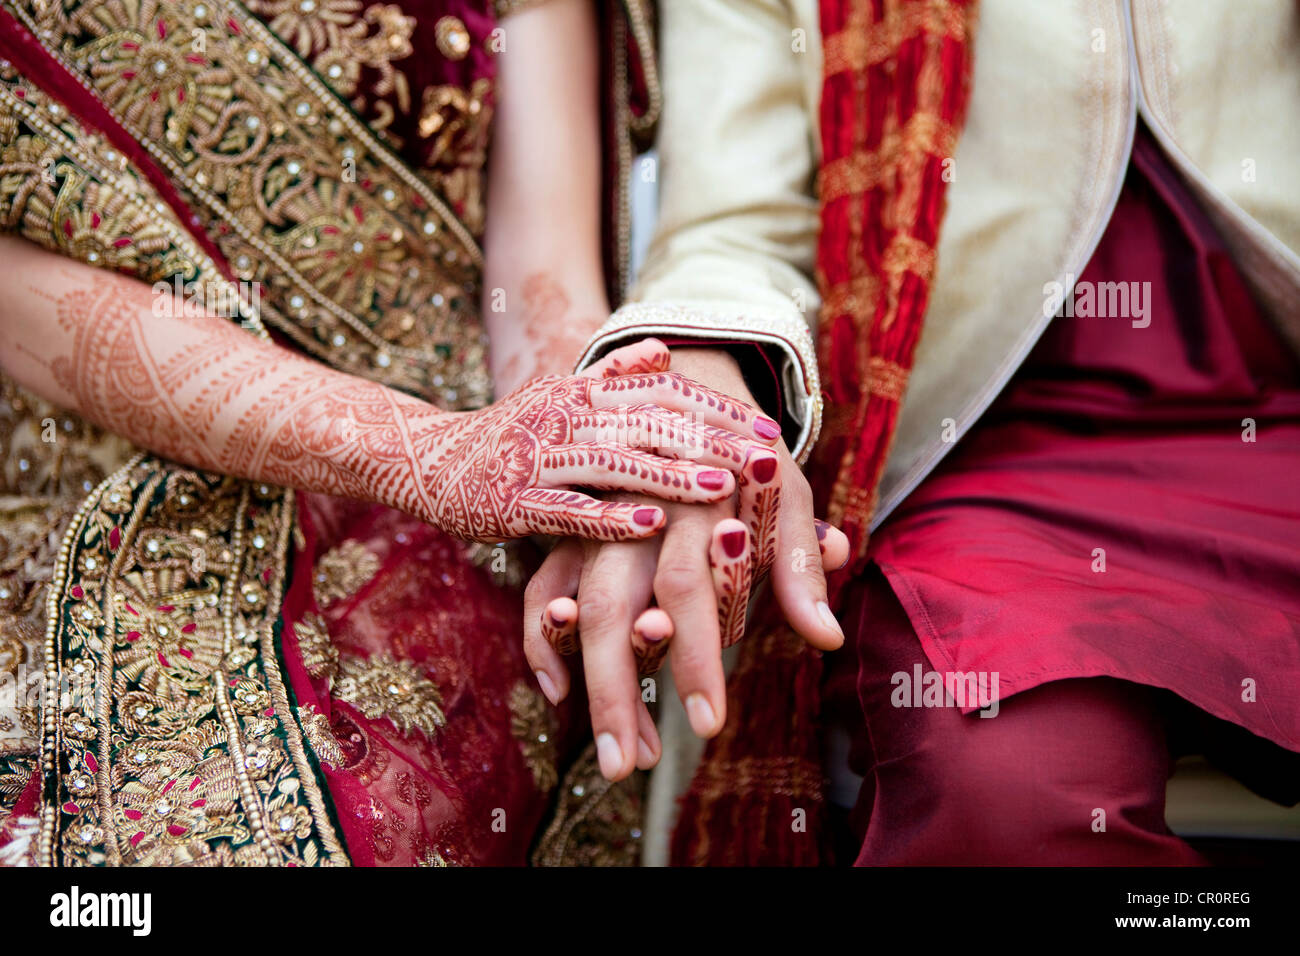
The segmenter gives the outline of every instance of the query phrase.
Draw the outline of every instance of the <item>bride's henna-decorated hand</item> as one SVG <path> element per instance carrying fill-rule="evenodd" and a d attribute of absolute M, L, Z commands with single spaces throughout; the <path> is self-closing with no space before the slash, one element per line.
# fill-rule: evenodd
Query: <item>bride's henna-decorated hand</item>
<path fill-rule="evenodd" d="M 468 539 L 489 540 L 540 533 L 609 540 L 644 536 L 662 528 L 662 510 L 656 505 L 597 500 L 570 487 L 639 492 L 673 502 L 705 502 L 726 499 L 736 487 L 732 471 L 742 472 L 754 462 L 776 462 L 760 416 L 752 409 L 670 372 L 631 372 L 598 378 L 550 376 L 533 380 L 483 411 L 444 416 L 429 429 L 412 435 L 413 450 L 422 464 L 422 486 L 434 490 L 427 505 L 434 524 Z"/>
<path fill-rule="evenodd" d="M 0 360 L 20 383 L 143 447 L 190 465 L 259 481 L 381 502 L 402 509 L 462 537 L 492 540 L 538 532 L 574 534 L 613 540 L 651 535 L 662 526 L 662 511 L 654 505 L 599 501 L 565 486 L 636 490 L 676 502 L 725 499 L 734 487 L 733 473 L 749 458 L 770 459 L 774 454 L 760 434 L 762 418 L 747 405 L 665 372 L 535 380 L 483 411 L 451 413 L 376 383 L 337 371 L 243 332 L 216 316 L 187 317 L 180 306 L 169 308 L 143 283 L 73 263 L 23 242 L 5 239 L 0 244 L 17 273 L 28 277 L 0 307 Z"/>

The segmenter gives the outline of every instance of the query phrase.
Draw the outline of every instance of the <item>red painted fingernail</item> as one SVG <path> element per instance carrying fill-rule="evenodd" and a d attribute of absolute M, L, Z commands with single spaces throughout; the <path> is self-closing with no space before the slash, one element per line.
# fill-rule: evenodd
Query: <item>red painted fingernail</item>
<path fill-rule="evenodd" d="M 721 490 L 725 485 L 728 472 L 720 470 L 711 470 L 698 473 L 696 477 L 697 483 L 703 488 L 710 490 Z"/>
<path fill-rule="evenodd" d="M 772 480 L 775 475 L 777 466 L 777 461 L 775 457 L 766 457 L 754 462 L 752 469 L 752 473 L 755 480 L 760 483 L 766 483 Z"/>
<path fill-rule="evenodd" d="M 829 529 L 829 525 L 818 519 L 814 519 L 816 534 L 819 541 L 823 541 Z"/>
<path fill-rule="evenodd" d="M 654 508 L 642 508 L 635 511 L 633 515 L 633 520 L 638 524 L 645 526 L 652 526 L 658 522 L 660 513 L 658 509 Z"/>
<path fill-rule="evenodd" d="M 739 529 L 727 533 L 722 536 L 721 541 L 724 551 L 728 557 L 734 559 L 741 556 L 748 542 L 748 531 Z"/>
<path fill-rule="evenodd" d="M 753 428 L 755 432 L 759 437 L 767 440 L 771 440 L 780 437 L 781 430 L 778 424 L 774 421 L 766 417 L 760 416 L 755 419 L 753 424 Z"/>

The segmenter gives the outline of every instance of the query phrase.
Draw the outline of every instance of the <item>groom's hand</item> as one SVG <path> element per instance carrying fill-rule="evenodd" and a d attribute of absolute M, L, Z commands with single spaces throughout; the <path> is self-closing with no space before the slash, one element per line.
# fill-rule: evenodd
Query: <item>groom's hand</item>
<path fill-rule="evenodd" d="M 640 693 L 637 670 L 648 671 L 647 658 L 661 660 L 670 641 L 674 679 L 694 731 L 704 738 L 718 733 L 725 720 L 725 683 L 719 651 L 741 637 L 751 579 L 770 568 L 779 604 L 795 629 L 816 648 L 834 649 L 844 638 L 827 605 L 823 567 L 838 568 L 847 556 L 847 541 L 839 531 L 813 519 L 809 485 L 783 445 L 775 468 L 743 476 L 741 512 L 750 528 L 736 520 L 736 499 L 708 505 L 667 506 L 666 532 L 661 538 L 610 544 L 567 540 L 552 553 L 529 584 L 525 601 L 525 650 L 545 694 L 556 702 L 569 692 L 569 675 L 559 652 L 577 647 L 572 635 L 579 629 L 592 721 L 603 774 L 618 780 L 637 766 L 648 769 L 659 758 L 660 742 Z M 734 358 L 723 351 L 688 349 L 673 353 L 673 368 L 753 405 Z M 646 611 L 653 595 L 659 608 Z M 750 542 L 763 542 L 755 554 Z"/>
<path fill-rule="evenodd" d="M 764 538 L 771 542 L 755 559 L 755 577 L 769 569 L 777 602 L 791 626 L 812 646 L 826 651 L 840 647 L 844 635 L 828 605 L 824 569 L 836 570 L 848 559 L 848 541 L 841 531 L 815 519 L 811 487 L 782 441 L 772 448 L 778 454 L 774 486 L 779 488 L 779 507 L 765 511 L 760 502 L 751 515 L 740 514 L 749 524 L 759 548 L 764 548 Z M 672 369 L 690 378 L 757 407 L 735 359 L 725 351 L 698 347 L 672 350 Z M 774 525 L 774 534 L 760 534 L 754 525 L 765 526 L 770 520 Z M 742 500 L 747 489 L 742 481 Z"/>

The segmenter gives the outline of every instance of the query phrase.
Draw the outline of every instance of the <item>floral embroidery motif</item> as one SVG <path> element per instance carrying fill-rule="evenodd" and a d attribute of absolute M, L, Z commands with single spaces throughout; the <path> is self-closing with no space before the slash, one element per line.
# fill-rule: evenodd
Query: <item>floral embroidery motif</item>
<path fill-rule="evenodd" d="M 349 98 L 354 111 L 366 117 L 372 131 L 384 130 L 392 121 L 392 111 L 384 97 L 393 96 L 400 112 L 409 112 L 411 99 L 408 78 L 392 64 L 413 54 L 411 39 L 417 21 L 403 14 L 397 5 L 376 4 L 363 9 L 360 0 L 249 0 L 248 9 L 265 19 L 272 30 L 288 44 L 342 97 Z M 379 74 L 369 91 L 373 102 L 358 87 L 363 66 Z M 368 107 L 378 115 L 367 115 Z M 395 146 L 401 142 L 390 136 Z"/>
<path fill-rule="evenodd" d="M 557 758 L 555 740 L 558 724 L 555 714 L 542 694 L 523 681 L 518 681 L 511 689 L 509 703 L 511 714 L 511 733 L 518 742 L 526 764 L 538 789 L 544 793 L 549 792 L 558 783 Z"/>
<path fill-rule="evenodd" d="M 566 775 L 560 788 L 558 804 L 552 821 L 540 839 L 531 858 L 535 866 L 636 866 L 640 857 L 642 793 L 646 774 L 637 772 L 617 783 L 611 783 L 601 775 L 594 743 L 588 746 Z"/>
<path fill-rule="evenodd" d="M 378 571 L 380 564 L 379 558 L 356 539 L 349 539 L 324 554 L 316 563 L 313 584 L 315 600 L 320 608 L 326 608 L 338 601 L 356 594 Z"/>
<path fill-rule="evenodd" d="M 441 697 L 435 685 L 423 675 L 412 661 L 395 659 L 388 654 L 376 654 L 366 658 L 346 654 L 340 658 L 339 673 L 333 696 L 356 707 L 366 717 L 372 719 L 386 718 L 404 735 L 416 730 L 431 738 L 446 721 L 441 706 Z"/>
<path fill-rule="evenodd" d="M 329 682 L 333 680 L 338 670 L 339 654 L 338 650 L 331 641 L 325 621 L 317 614 L 308 612 L 292 626 L 304 665 L 310 675 L 314 678 L 322 678 Z"/>
<path fill-rule="evenodd" d="M 484 223 L 483 180 L 492 114 L 491 82 L 481 77 L 468 90 L 452 85 L 431 86 L 424 89 L 419 124 L 419 136 L 429 141 L 423 177 L 445 196 L 468 227 L 477 234 L 481 233 Z"/>
<path fill-rule="evenodd" d="M 346 758 L 343 749 L 331 730 L 328 718 L 323 714 L 317 712 L 314 705 L 309 705 L 305 708 L 299 708 L 298 717 L 305 736 L 319 760 L 337 767 L 342 766 Z"/>
<path fill-rule="evenodd" d="M 292 496 L 272 488 L 170 467 L 142 457 L 102 484 L 74 521 L 54 578 L 53 660 L 47 662 L 47 680 L 64 690 L 62 707 L 50 709 L 43 758 L 48 769 L 40 852 L 42 864 L 287 864 L 347 863 L 288 703 L 273 642 L 293 510 Z M 101 681 L 112 688 L 112 694 L 96 693 Z"/>
<path fill-rule="evenodd" d="M 0 755 L 0 826 L 7 819 L 19 797 L 27 786 L 36 768 L 36 758 L 34 754 L 26 755 Z"/>
<path fill-rule="evenodd" d="M 84 495 L 133 454 L 130 446 L 16 386 L 11 380 L 0 374 L 0 679 L 11 691 L 0 695 L 0 760 L 10 758 L 16 768 L 35 760 L 40 748 L 39 705 L 44 669 L 43 641 L 46 628 L 46 601 L 59 543 Z M 0 769 L 0 811 L 18 797 L 6 787 L 14 777 Z M 7 174 L 0 170 L 0 194 L 12 185 Z"/>

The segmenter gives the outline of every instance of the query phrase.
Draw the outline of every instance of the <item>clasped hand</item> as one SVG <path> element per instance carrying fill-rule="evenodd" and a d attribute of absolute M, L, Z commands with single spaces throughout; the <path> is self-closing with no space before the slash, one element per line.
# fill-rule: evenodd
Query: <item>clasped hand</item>
<path fill-rule="evenodd" d="M 580 651 L 601 773 L 613 781 L 656 764 L 662 744 L 641 694 L 639 676 L 654 672 L 667 658 L 693 730 L 702 737 L 713 737 L 724 724 L 726 699 L 721 650 L 742 638 L 751 590 L 768 571 L 777 602 L 793 628 L 814 647 L 825 650 L 840 647 L 844 636 L 827 603 L 824 570 L 838 568 L 848 559 L 848 541 L 839 530 L 813 518 L 811 491 L 799 468 L 778 438 L 776 423 L 758 413 L 734 360 L 721 351 L 689 350 L 671 355 L 661 343 L 651 339 L 617 350 L 587 373 L 608 382 L 633 367 L 650 376 L 671 375 L 669 365 L 716 388 L 688 386 L 722 404 L 724 419 L 714 410 L 708 424 L 748 432 L 775 448 L 701 459 L 734 470 L 734 484 L 713 498 L 662 504 L 665 533 L 635 540 L 595 541 L 575 534 L 559 542 L 530 581 L 525 596 L 525 653 L 545 695 L 555 704 L 567 696 L 571 683 L 565 657 Z M 623 509 L 649 507 L 649 500 L 626 485 L 603 504 Z M 728 442 L 745 441 L 734 433 Z M 711 432 L 712 443 L 724 440 Z"/>

